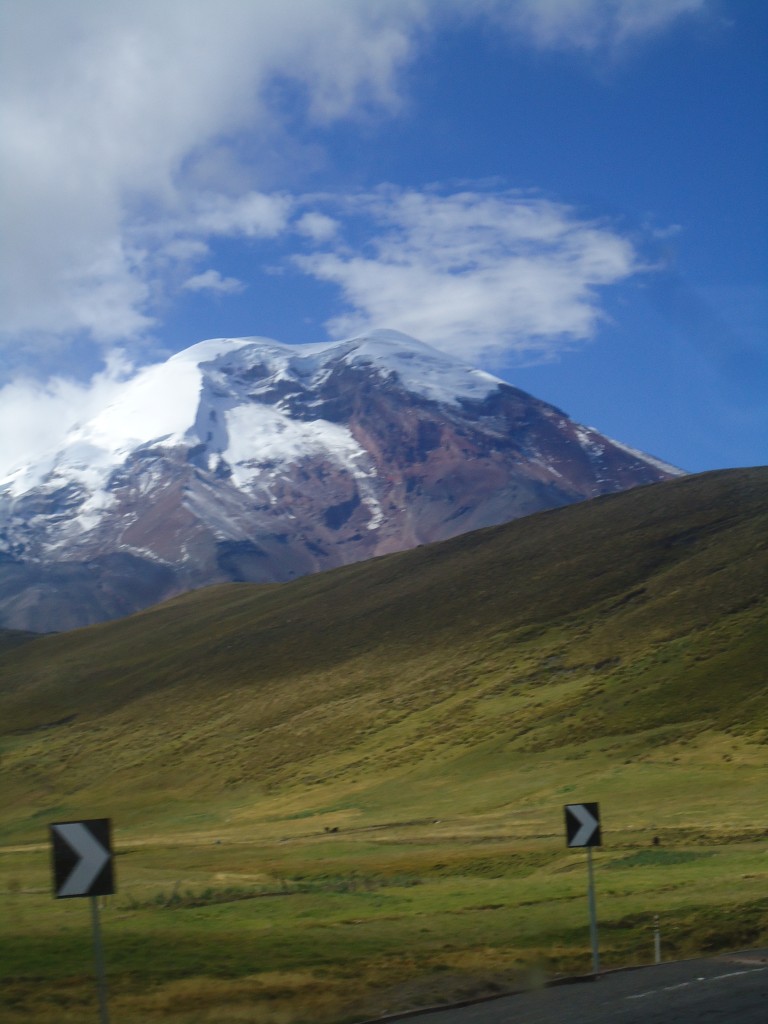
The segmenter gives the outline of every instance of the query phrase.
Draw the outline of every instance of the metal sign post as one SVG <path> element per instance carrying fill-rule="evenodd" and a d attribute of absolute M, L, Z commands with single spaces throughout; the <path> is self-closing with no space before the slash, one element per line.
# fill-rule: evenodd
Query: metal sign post
<path fill-rule="evenodd" d="M 93 819 L 85 821 L 53 823 L 50 827 L 54 897 L 59 898 L 90 897 L 94 953 L 100 1016 L 100 1024 L 109 1024 L 107 997 L 106 974 L 98 908 L 98 896 L 115 893 L 110 819 Z"/>
<path fill-rule="evenodd" d="M 99 1002 L 100 1024 L 109 1024 L 109 1020 L 107 1000 L 107 991 L 106 974 L 100 926 L 97 896 L 90 896 L 95 968 Z"/>
<path fill-rule="evenodd" d="M 592 846 L 601 846 L 601 836 L 599 807 L 597 803 L 564 805 L 565 815 L 567 846 L 571 848 L 587 847 L 588 898 L 593 974 L 598 975 L 600 966 L 593 864 L 592 857 Z"/>
<path fill-rule="evenodd" d="M 598 975 L 600 966 L 595 895 L 593 866 L 592 857 L 592 848 L 590 845 L 587 849 L 588 881 L 588 898 L 590 921 L 590 935 L 591 941 L 593 974 Z"/>

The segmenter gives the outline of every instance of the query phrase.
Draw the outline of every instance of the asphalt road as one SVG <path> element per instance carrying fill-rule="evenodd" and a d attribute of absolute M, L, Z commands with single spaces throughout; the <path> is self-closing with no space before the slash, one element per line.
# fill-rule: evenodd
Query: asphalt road
<path fill-rule="evenodd" d="M 471 1006 L 409 1017 L 410 1024 L 563 1024 L 768 1024 L 768 950 L 759 950 L 702 960 L 687 961 L 604 975 L 595 981 L 581 982 L 498 999 Z"/>

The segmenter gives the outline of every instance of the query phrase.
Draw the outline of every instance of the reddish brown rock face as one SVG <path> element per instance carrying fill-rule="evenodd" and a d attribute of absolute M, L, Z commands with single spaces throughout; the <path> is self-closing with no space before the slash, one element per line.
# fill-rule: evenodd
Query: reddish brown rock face
<path fill-rule="evenodd" d="M 472 370 L 402 336 L 383 331 L 366 339 L 312 348 L 311 359 L 293 358 L 304 349 L 239 342 L 224 354 L 195 364 L 201 386 L 185 432 L 147 441 L 107 461 L 98 493 L 83 486 L 81 473 L 67 475 L 66 453 L 50 481 L 18 494 L 0 492 L 0 625 L 14 628 L 65 629 L 123 615 L 188 589 L 227 580 L 279 581 L 438 540 L 533 513 L 677 475 L 675 470 L 571 421 L 563 412 L 509 385 Z"/>

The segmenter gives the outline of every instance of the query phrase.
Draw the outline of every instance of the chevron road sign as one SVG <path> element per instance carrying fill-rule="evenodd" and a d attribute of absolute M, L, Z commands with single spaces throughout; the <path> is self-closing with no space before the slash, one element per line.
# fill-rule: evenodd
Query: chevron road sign
<path fill-rule="evenodd" d="M 52 848 L 53 884 L 55 898 L 85 897 L 111 894 L 115 892 L 113 869 L 113 858 L 110 838 L 111 826 L 110 819 L 94 819 L 84 821 L 55 823 L 50 825 Z"/>
<path fill-rule="evenodd" d="M 597 803 L 564 805 L 567 839 L 567 847 L 574 848 L 601 846 L 601 841 L 599 807 Z"/>

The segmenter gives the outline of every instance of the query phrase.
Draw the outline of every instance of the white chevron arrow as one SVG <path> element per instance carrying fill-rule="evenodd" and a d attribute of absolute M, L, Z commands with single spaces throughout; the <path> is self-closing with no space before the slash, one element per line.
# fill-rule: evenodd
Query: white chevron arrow
<path fill-rule="evenodd" d="M 66 880 L 58 890 L 57 895 L 61 897 L 86 895 L 101 871 L 111 857 L 110 851 L 104 847 L 81 822 L 70 823 L 56 824 L 52 826 L 61 837 L 81 859 L 74 867 Z"/>
<path fill-rule="evenodd" d="M 568 806 L 569 813 L 579 822 L 580 826 L 568 845 L 572 847 L 586 846 L 595 831 L 599 826 L 599 821 L 588 811 L 584 805 L 576 804 Z"/>

